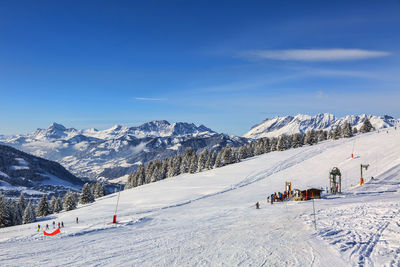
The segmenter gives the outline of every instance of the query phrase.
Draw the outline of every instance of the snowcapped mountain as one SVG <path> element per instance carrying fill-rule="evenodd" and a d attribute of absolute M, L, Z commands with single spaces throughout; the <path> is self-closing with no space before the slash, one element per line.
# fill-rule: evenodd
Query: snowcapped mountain
<path fill-rule="evenodd" d="M 246 138 L 239 137 L 216 133 L 203 125 L 197 126 L 192 123 L 185 123 L 181 122 L 173 123 L 162 120 L 149 122 L 139 126 L 131 127 L 116 125 L 108 129 L 100 131 L 96 129 L 78 130 L 54 123 L 47 129 L 37 129 L 34 133 L 6 138 L 0 141 L 21 150 L 50 160 L 54 160 L 60 163 L 77 176 L 92 179 L 103 178 L 107 180 L 120 179 L 135 170 L 139 164 L 158 158 L 162 158 L 185 152 L 186 147 L 191 147 L 197 151 L 207 148 L 218 150 L 227 144 L 238 146 L 247 142 Z"/>
<path fill-rule="evenodd" d="M 359 129 L 366 118 L 368 118 L 373 126 L 377 129 L 392 127 L 400 124 L 400 119 L 395 119 L 392 117 L 386 115 L 382 116 L 375 116 L 363 114 L 364 115 L 348 115 L 342 118 L 338 118 L 331 114 L 326 113 L 324 114 L 318 114 L 314 116 L 299 114 L 293 117 L 293 116 L 276 117 L 272 119 L 267 119 L 259 124 L 252 127 L 250 131 L 245 134 L 244 137 L 249 138 L 276 137 L 283 134 L 305 133 L 307 131 L 312 129 L 317 130 L 331 130 L 337 125 L 342 125 L 345 121 L 350 122 L 351 126 Z"/>
<path fill-rule="evenodd" d="M 34 156 L 23 152 L 9 146 L 0 145 L 0 192 L 7 196 L 17 196 L 22 192 L 35 197 L 41 196 L 42 192 L 60 194 L 64 193 L 66 190 L 71 189 L 79 190 L 83 184 L 82 180 L 73 175 L 58 163 Z"/>

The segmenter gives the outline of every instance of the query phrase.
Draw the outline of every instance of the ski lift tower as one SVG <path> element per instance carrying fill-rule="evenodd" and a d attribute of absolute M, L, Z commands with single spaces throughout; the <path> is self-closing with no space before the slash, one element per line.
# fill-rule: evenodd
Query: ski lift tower
<path fill-rule="evenodd" d="M 330 187 L 330 192 L 334 194 L 341 193 L 341 174 L 340 170 L 336 167 L 334 167 L 331 171 L 329 175 Z"/>

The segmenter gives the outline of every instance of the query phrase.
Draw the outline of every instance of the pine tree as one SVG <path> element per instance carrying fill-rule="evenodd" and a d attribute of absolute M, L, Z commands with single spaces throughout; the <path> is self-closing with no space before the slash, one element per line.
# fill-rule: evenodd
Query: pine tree
<path fill-rule="evenodd" d="M 47 194 L 44 194 L 41 199 L 36 209 L 36 214 L 38 217 L 42 217 L 46 216 L 50 214 L 49 205 L 47 199 Z"/>
<path fill-rule="evenodd" d="M 145 167 L 142 165 L 140 165 L 137 171 L 137 182 L 136 186 L 139 186 L 145 184 L 146 176 L 145 171 Z"/>
<path fill-rule="evenodd" d="M 264 138 L 264 153 L 269 153 L 271 149 L 270 144 L 270 139 L 268 138 Z"/>
<path fill-rule="evenodd" d="M 7 227 L 7 218 L 5 205 L 4 201 L 5 202 L 4 196 L 0 193 L 0 228 Z"/>
<path fill-rule="evenodd" d="M 370 132 L 373 128 L 373 127 L 368 118 L 366 118 L 363 123 L 363 124 L 360 129 L 360 131 L 361 133 L 365 133 Z"/>
<path fill-rule="evenodd" d="M 327 140 L 327 132 L 322 130 L 320 130 L 319 132 L 318 130 L 317 137 L 318 142 L 321 142 Z"/>
<path fill-rule="evenodd" d="M 223 165 L 227 165 L 232 163 L 232 152 L 231 148 L 228 143 L 225 148 L 222 150 L 221 159 Z"/>
<path fill-rule="evenodd" d="M 155 166 L 154 165 L 153 161 L 150 161 L 146 164 L 145 169 L 145 177 L 144 184 L 147 184 L 151 182 L 151 178 L 152 178 Z"/>
<path fill-rule="evenodd" d="M 192 174 L 196 172 L 198 168 L 198 164 L 197 166 L 198 160 L 196 154 L 195 154 L 191 157 L 189 169 L 189 173 L 193 173 Z"/>
<path fill-rule="evenodd" d="M 292 138 L 292 142 L 291 147 L 296 148 L 301 147 L 303 143 L 302 136 L 302 134 L 300 133 L 295 133 Z"/>
<path fill-rule="evenodd" d="M 63 208 L 65 211 L 69 211 L 75 209 L 76 207 L 76 205 L 75 198 L 73 194 L 69 189 L 63 199 Z"/>
<path fill-rule="evenodd" d="M 218 168 L 222 166 L 223 166 L 221 160 L 221 153 L 222 155 L 221 151 L 217 153 L 214 165 L 214 168 Z"/>
<path fill-rule="evenodd" d="M 96 183 L 93 191 L 93 195 L 95 199 L 99 198 L 100 196 L 100 190 L 101 186 L 100 183 Z M 129 177 L 128 178 L 129 180 Z"/>
<path fill-rule="evenodd" d="M 101 194 L 101 197 L 108 195 L 107 194 L 106 190 L 105 185 L 103 182 L 101 185 L 101 192 L 100 190 Z"/>
<path fill-rule="evenodd" d="M 315 136 L 315 132 L 312 128 L 311 130 L 307 131 L 304 141 L 304 144 L 312 145 L 316 143 L 315 140 L 316 140 Z"/>
<path fill-rule="evenodd" d="M 85 204 L 94 202 L 94 197 L 90 189 L 90 187 L 88 183 L 85 183 L 82 189 L 82 191 L 80 197 L 80 202 L 81 204 Z"/>
<path fill-rule="evenodd" d="M 198 160 L 198 167 L 197 171 L 200 172 L 205 169 L 206 169 L 206 163 L 209 156 L 209 153 L 207 149 L 203 150 L 199 155 Z"/>
<path fill-rule="evenodd" d="M 275 137 L 274 137 L 270 139 L 270 149 L 271 153 L 272 151 L 276 151 L 277 149 L 277 143 L 278 139 Z"/>
<path fill-rule="evenodd" d="M 246 159 L 248 157 L 247 154 L 247 145 L 244 145 L 240 147 L 239 150 L 239 158 L 242 159 Z"/>
<path fill-rule="evenodd" d="M 277 144 L 277 150 L 279 151 L 283 151 L 287 149 L 286 139 L 286 135 L 284 134 L 280 136 L 279 136 Z"/>
<path fill-rule="evenodd" d="M 12 225 L 18 225 L 22 224 L 22 220 L 23 214 L 21 215 L 19 208 L 18 202 L 10 200 L 11 213 L 12 219 Z"/>
<path fill-rule="evenodd" d="M 161 169 L 161 179 L 164 179 L 168 177 L 168 159 L 164 159 L 162 162 Z"/>
<path fill-rule="evenodd" d="M 334 133 L 333 135 L 333 130 L 330 130 L 328 134 L 328 139 L 333 139 L 334 137 L 333 138 Z"/>
<path fill-rule="evenodd" d="M 351 137 L 353 136 L 353 132 L 351 126 L 349 122 L 345 122 L 343 125 L 342 132 L 342 137 L 347 138 Z"/>
<path fill-rule="evenodd" d="M 58 212 L 62 211 L 62 202 L 60 197 L 58 196 L 54 205 L 54 207 L 53 212 L 56 213 L 60 213 Z"/>
<path fill-rule="evenodd" d="M 215 151 L 210 151 L 208 154 L 208 156 L 205 164 L 205 168 L 209 170 L 213 168 L 215 163 Z"/>
<path fill-rule="evenodd" d="M 4 198 L 3 203 L 3 213 L 4 213 L 3 217 L 4 223 L 6 227 L 12 226 L 14 225 L 14 221 L 13 212 L 14 214 L 13 207 L 13 203 L 11 199 L 8 199 Z"/>
<path fill-rule="evenodd" d="M 35 210 L 31 202 L 30 200 L 24 211 L 23 218 L 23 224 L 31 223 L 35 221 L 36 221 L 36 217 Z"/>
<path fill-rule="evenodd" d="M 211 153 L 210 162 L 209 168 L 211 169 L 214 168 L 215 163 L 217 158 L 218 153 L 215 151 L 214 151 Z"/>
<path fill-rule="evenodd" d="M 341 137 L 342 131 L 341 126 L 339 125 L 337 125 L 334 130 L 333 133 L 332 138 L 335 140 L 339 139 Z"/>
<path fill-rule="evenodd" d="M 353 133 L 355 136 L 358 132 L 357 128 L 355 126 L 353 129 Z"/>
<path fill-rule="evenodd" d="M 49 209 L 50 213 L 54 213 L 54 209 L 56 202 L 56 198 L 54 195 L 51 197 Z"/>
<path fill-rule="evenodd" d="M 23 193 L 21 193 L 19 198 L 18 201 L 17 206 L 18 218 L 20 218 L 20 220 L 19 224 L 22 224 L 22 221 L 24 213 L 26 207 L 26 203 Z"/>
<path fill-rule="evenodd" d="M 173 177 L 179 175 L 180 165 L 179 161 L 178 156 L 174 156 L 176 157 L 171 158 L 168 163 L 168 171 L 167 176 L 169 177 Z"/>
<path fill-rule="evenodd" d="M 232 157 L 233 163 L 236 163 L 240 162 L 239 153 L 238 148 L 232 148 Z"/>
<path fill-rule="evenodd" d="M 256 155 L 260 155 L 264 153 L 264 142 L 262 138 L 261 138 L 256 142 L 255 147 L 254 154 Z"/>

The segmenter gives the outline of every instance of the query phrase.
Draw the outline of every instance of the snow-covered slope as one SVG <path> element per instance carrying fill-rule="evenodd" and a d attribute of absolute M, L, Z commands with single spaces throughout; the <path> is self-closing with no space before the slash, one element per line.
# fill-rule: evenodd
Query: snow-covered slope
<path fill-rule="evenodd" d="M 8 146 L 0 145 L 0 192 L 6 196 L 11 197 L 20 196 L 18 195 L 22 192 L 31 196 L 29 197 L 40 197 L 44 193 L 52 193 L 57 195 L 61 195 L 69 189 L 76 190 L 80 190 L 83 184 L 83 181 L 73 175 L 58 163 L 34 156 L 23 152 Z"/>
<path fill-rule="evenodd" d="M 392 127 L 400 124 L 400 119 L 395 119 L 387 115 L 383 116 L 361 115 L 350 115 L 340 118 L 336 118 L 334 115 L 325 113 L 326 114 L 320 114 L 313 116 L 299 114 L 293 117 L 292 116 L 276 117 L 272 119 L 266 119 L 261 123 L 252 127 L 250 131 L 245 134 L 244 137 L 257 139 L 264 137 L 276 137 L 283 134 L 305 133 L 307 131 L 312 129 L 317 130 L 331 130 L 337 125 L 342 125 L 345 121 L 350 122 L 351 126 L 359 129 L 366 118 L 370 120 L 372 125 L 377 129 Z"/>
<path fill-rule="evenodd" d="M 53 221 L 63 221 L 65 225 L 58 236 L 48 237 L 37 231 L 37 223 L 0 229 L 0 261 L 3 266 L 32 265 L 43 263 L 47 266 L 74 265 L 129 266 L 335 266 L 399 266 L 400 230 L 400 130 L 389 129 L 387 133 L 383 131 L 360 135 L 354 138 L 325 141 L 316 145 L 265 154 L 239 163 L 199 173 L 182 175 L 121 192 L 118 210 L 118 225 L 108 224 L 112 219 L 118 197 L 114 194 L 106 196 L 92 204 L 81 206 L 76 210 L 53 215 L 39 222 L 42 226 Z M 313 205 L 312 201 L 277 203 L 273 205 L 266 203 L 266 197 L 273 192 L 284 191 L 284 181 L 292 181 L 293 188 L 324 187 L 328 185 L 328 173 L 335 165 L 343 173 L 343 195 L 328 196 L 315 202 L 317 224 L 315 231 L 313 223 Z M 367 183 L 363 186 L 350 186 L 358 183 L 360 175 L 360 164 L 371 164 L 364 175 Z M 256 200 L 262 204 L 258 211 L 254 206 Z M 349 159 L 354 145 L 355 158 Z M 75 223 L 75 217 L 79 217 L 79 224 Z"/>
<path fill-rule="evenodd" d="M 104 178 L 109 180 L 121 178 L 132 172 L 137 168 L 138 164 L 145 163 L 156 158 L 163 158 L 179 153 L 183 153 L 188 146 L 197 151 L 205 148 L 218 150 L 227 144 L 238 146 L 248 141 L 244 138 L 219 134 L 202 125 L 198 126 L 187 123 L 170 123 L 166 121 L 152 121 L 136 127 L 129 127 L 118 125 L 106 130 L 100 131 L 93 129 L 84 130 L 68 129 L 62 125 L 54 123 L 47 129 L 38 129 L 33 134 L 23 135 L 0 139 L 0 141 L 21 150 L 50 160 L 54 160 L 60 163 L 77 176 L 93 179 Z"/>

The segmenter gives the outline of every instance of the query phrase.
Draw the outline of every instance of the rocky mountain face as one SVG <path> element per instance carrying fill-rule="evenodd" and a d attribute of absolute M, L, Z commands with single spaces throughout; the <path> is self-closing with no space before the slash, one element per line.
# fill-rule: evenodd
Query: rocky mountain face
<path fill-rule="evenodd" d="M 83 181 L 72 174 L 63 167 L 59 163 L 31 155 L 6 145 L 0 145 L 0 192 L 7 196 L 17 196 L 22 192 L 33 197 L 41 197 L 42 193 L 52 193 L 56 195 L 62 195 L 69 189 L 74 190 L 78 190 L 83 186 Z"/>
<path fill-rule="evenodd" d="M 338 125 L 342 125 L 345 121 L 350 122 L 351 126 L 360 129 L 365 119 L 368 118 L 375 129 L 381 129 L 400 125 L 400 119 L 394 119 L 393 117 L 385 115 L 386 116 L 358 115 L 348 115 L 344 117 L 338 118 L 331 114 L 324 113 L 313 116 L 299 114 L 293 117 L 293 116 L 276 117 L 272 119 L 267 119 L 259 124 L 252 127 L 250 131 L 245 134 L 244 137 L 256 139 L 264 137 L 276 137 L 283 134 L 305 133 L 307 131 L 312 129 L 317 130 L 331 130 Z"/>
<path fill-rule="evenodd" d="M 249 141 L 245 138 L 216 133 L 203 125 L 197 126 L 193 124 L 180 122 L 171 124 L 167 120 L 149 122 L 136 127 L 129 127 L 118 125 L 106 130 L 100 131 L 95 129 L 79 130 L 72 128 L 66 128 L 62 125 L 54 123 L 47 129 L 38 129 L 34 133 L 4 138 L 1 142 L 26 152 L 51 160 L 57 161 L 65 167 L 75 175 L 91 179 L 101 179 L 117 181 L 135 170 L 141 164 L 157 158 L 165 158 L 185 151 L 187 147 L 191 147 L 196 151 L 207 149 L 219 150 L 228 144 L 232 146 L 240 146 Z"/>

